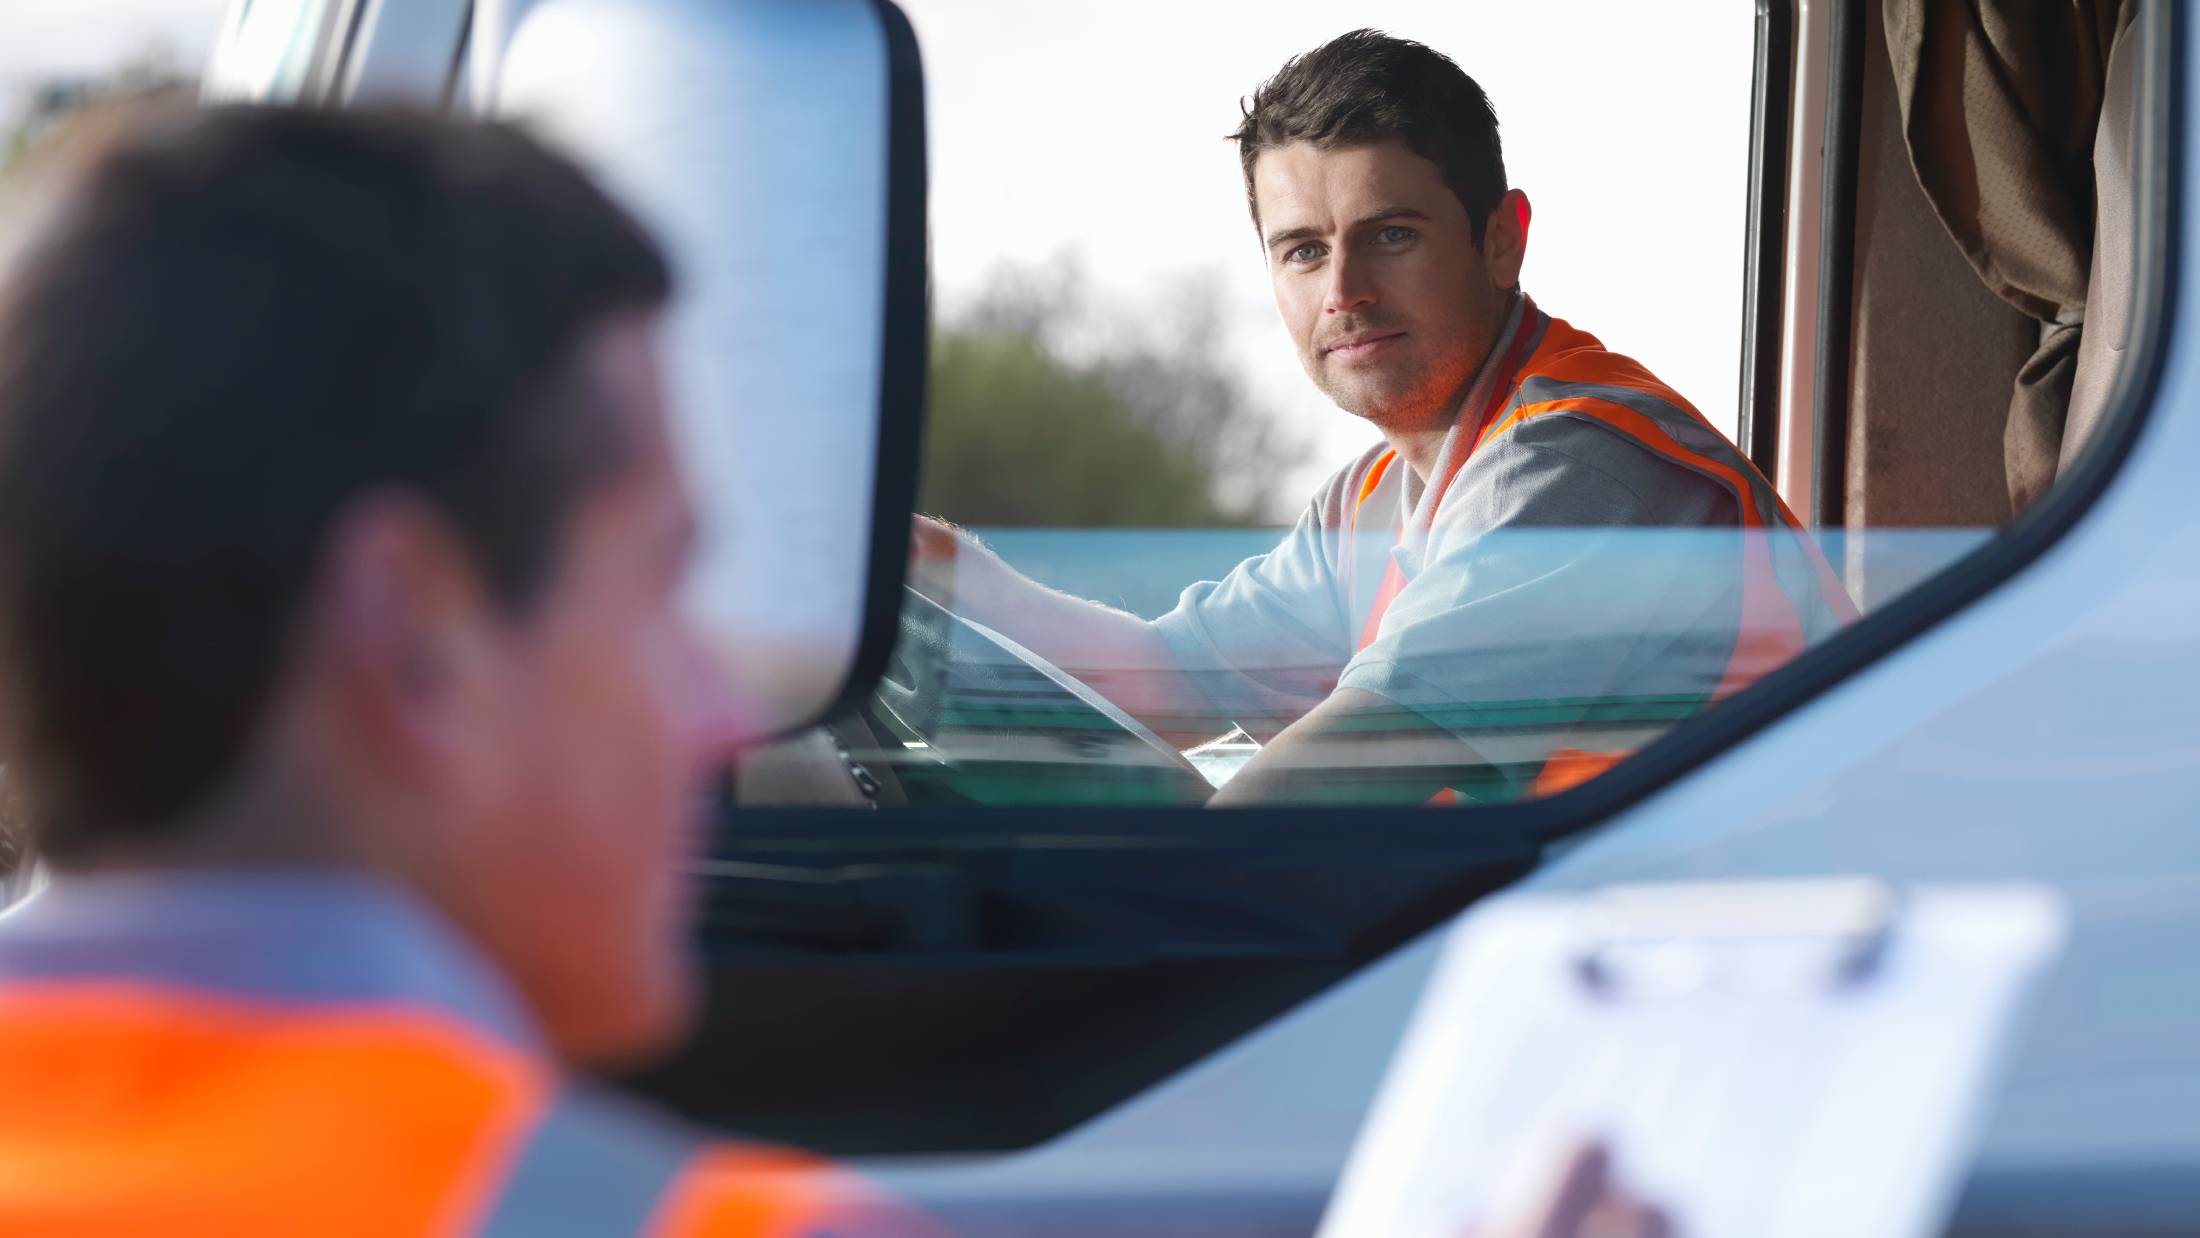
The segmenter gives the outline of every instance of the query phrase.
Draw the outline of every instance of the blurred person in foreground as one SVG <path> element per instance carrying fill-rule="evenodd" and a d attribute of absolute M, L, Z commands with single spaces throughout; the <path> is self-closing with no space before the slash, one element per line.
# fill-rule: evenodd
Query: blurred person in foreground
<path fill-rule="evenodd" d="M 648 1057 L 684 1030 L 693 996 L 683 860 L 697 840 L 706 779 L 729 755 L 731 697 L 673 603 L 696 529 L 668 436 L 655 335 L 673 277 L 655 242 L 572 166 L 509 127 L 377 114 L 228 108 L 126 125 L 78 159 L 0 287 L 0 753 L 51 883 L 0 922 L 0 1233 L 929 1234 L 938 1227 L 825 1162 L 786 1150 L 710 1142 L 567 1075 Z M 1660 1234 L 1657 1214 L 1625 1200 L 1593 1148 L 1563 1167 L 1543 1200 L 1486 1237 Z"/>
<path fill-rule="evenodd" d="M 673 276 L 652 238 L 573 167 L 511 128 L 392 115 L 237 109 L 164 115 L 121 126 L 69 164 L 0 289 L 0 740 L 49 887 L 0 919 L 0 1211 L 4 1233 L 910 1233 L 921 1224 L 826 1163 L 775 1149 L 714 1144 L 627 1108 L 564 1073 L 646 1058 L 684 1030 L 693 996 L 684 858 L 696 843 L 705 782 L 728 753 L 730 697 L 673 604 L 696 530 L 669 441 L 654 336 Z"/>

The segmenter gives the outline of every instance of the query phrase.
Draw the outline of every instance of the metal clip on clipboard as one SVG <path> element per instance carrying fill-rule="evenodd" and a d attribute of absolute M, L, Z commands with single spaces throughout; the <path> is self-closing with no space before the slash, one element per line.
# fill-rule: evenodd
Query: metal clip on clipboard
<path fill-rule="evenodd" d="M 2060 945 L 2063 912 L 2053 892 L 2030 886 L 1917 887 L 1900 893 L 1869 877 L 1803 881 L 1696 883 L 1500 896 L 1453 926 L 1354 1148 L 1322 1227 L 1322 1238 L 1436 1238 L 1509 1216 L 1518 1189 L 1584 1135 L 1608 1141 L 1628 1189 L 1658 1204 L 1690 1238 L 1919 1238 L 1937 1232 L 1960 1180 L 1984 1100 L 2029 987 Z"/>
<path fill-rule="evenodd" d="M 1744 997 L 1798 996 L 1835 991 L 1867 981 L 1880 963 L 1899 916 L 1899 900 L 1885 884 L 1867 878 L 1800 884 L 1678 884 L 1609 887 L 1590 898 L 1582 912 L 1575 968 L 1582 983 L 1602 1001 L 1689 998 L 1709 991 Z"/>

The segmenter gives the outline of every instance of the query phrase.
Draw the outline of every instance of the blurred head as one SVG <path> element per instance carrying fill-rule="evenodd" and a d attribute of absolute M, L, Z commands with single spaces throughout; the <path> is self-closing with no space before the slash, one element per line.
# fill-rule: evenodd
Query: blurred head
<path fill-rule="evenodd" d="M 690 999 L 679 861 L 692 843 L 704 782 L 725 756 L 726 694 L 673 606 L 694 526 L 667 434 L 654 335 L 671 276 L 657 245 L 576 169 L 512 128 L 388 114 L 231 109 L 158 118 L 125 130 L 76 162 L 47 222 L 0 288 L 0 736 L 39 851 L 57 865 L 331 862 L 391 876 L 434 904 L 508 974 L 560 1049 L 581 1060 L 615 1061 L 653 1048 L 681 1028 Z"/>
<path fill-rule="evenodd" d="M 1251 96 L 1237 140 L 1253 219 L 1265 253 L 1280 313 L 1311 379 L 1338 405 L 1389 430 L 1421 429 L 1447 421 L 1494 339 L 1519 274 L 1529 217 L 1526 196 L 1507 187 L 1494 112 L 1479 86 L 1446 57 L 1416 42 L 1359 29 L 1289 61 Z"/>

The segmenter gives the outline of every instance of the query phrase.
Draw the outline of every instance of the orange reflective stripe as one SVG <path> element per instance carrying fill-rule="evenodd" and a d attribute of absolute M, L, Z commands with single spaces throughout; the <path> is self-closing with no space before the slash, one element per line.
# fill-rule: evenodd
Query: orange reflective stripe
<path fill-rule="evenodd" d="M 1351 523 L 1356 527 L 1360 508 L 1371 498 L 1397 457 L 1396 450 L 1389 450 L 1377 457 L 1363 482 L 1352 510 Z"/>
<path fill-rule="evenodd" d="M 472 1229 L 519 1141 L 549 1093 L 545 1069 L 526 1056 L 432 1014 L 393 1008 L 263 1007 L 138 984 L 85 982 L 0 989 L 0 1232 L 86 1235 L 454 1233 Z"/>
<path fill-rule="evenodd" d="M 1372 643 L 1382 618 L 1390 604 L 1401 591 L 1406 583 L 1398 563 L 1394 559 L 1389 562 L 1355 648 L 1364 649 Z M 1376 458 L 1361 486 L 1349 518 L 1350 531 L 1356 534 L 1360 510 L 1372 497 L 1397 458 L 1396 450 L 1389 450 Z M 1346 547 L 1346 561 L 1348 565 L 1357 561 L 1356 549 L 1349 536 Z"/>
<path fill-rule="evenodd" d="M 894 1203 L 859 1178 L 811 1155 L 774 1148 L 726 1147 L 704 1152 L 674 1185 L 663 1208 L 648 1227 L 650 1238 L 808 1238 L 815 1235 L 933 1235 L 941 1232 L 928 1218 Z"/>
<path fill-rule="evenodd" d="M 1393 558 L 1388 564 L 1358 639 L 1356 650 L 1365 650 L 1377 639 L 1381 623 L 1389 607 L 1403 590 L 1407 582 L 1397 561 Z"/>
<path fill-rule="evenodd" d="M 1585 398 L 1554 401 L 1522 405 L 1511 410 L 1488 426 L 1477 442 L 1477 447 L 1510 430 L 1522 420 L 1542 412 L 1557 410 L 1586 402 Z"/>
<path fill-rule="evenodd" d="M 1376 492 L 1387 472 L 1397 459 L 1396 450 L 1387 450 L 1375 459 L 1361 485 L 1347 516 L 1347 527 L 1342 556 L 1345 567 L 1347 598 L 1352 594 L 1351 583 L 1358 558 L 1357 531 L 1361 510 Z M 1386 570 L 1375 612 L 1369 619 L 1357 647 L 1365 648 L 1380 617 L 1380 613 L 1403 585 L 1402 574 L 1393 561 Z"/>

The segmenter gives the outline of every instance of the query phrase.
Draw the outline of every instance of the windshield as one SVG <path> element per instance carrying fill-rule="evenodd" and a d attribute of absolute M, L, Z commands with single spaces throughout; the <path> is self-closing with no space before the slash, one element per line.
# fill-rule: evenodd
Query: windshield
<path fill-rule="evenodd" d="M 909 4 L 926 55 L 938 306 L 910 595 L 886 682 L 862 708 L 828 722 L 829 745 L 756 753 L 744 768 L 744 802 L 997 805 L 1306 803 L 1483 804 L 1553 794 L 1590 779 L 1852 620 L 1844 530 L 1811 527 L 1737 446 L 1754 32 L 1746 8 L 1487 8 L 1398 3 L 1353 16 L 1359 36 L 1322 6 L 1009 6 Z M 1593 20 L 1604 35 L 1568 53 L 1592 92 L 1552 92 L 1529 58 L 1501 53 Z M 1966 531 L 1873 541 L 1873 558 L 1920 575 L 1979 540 Z M 1700 68 L 1677 76 L 1634 49 L 1680 44 Z M 1363 124 L 1323 95 L 1389 89 Z M 831 749 L 814 778 L 788 771 Z"/>
<path fill-rule="evenodd" d="M 233 0 L 226 21 L 228 31 L 206 73 L 204 87 L 209 98 L 295 101 L 303 98 L 312 75 L 330 0 Z"/>

